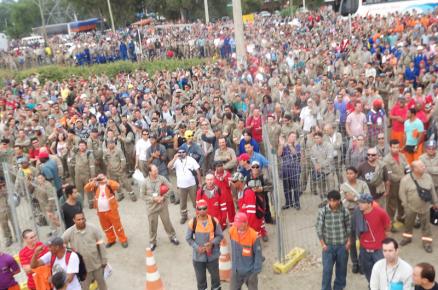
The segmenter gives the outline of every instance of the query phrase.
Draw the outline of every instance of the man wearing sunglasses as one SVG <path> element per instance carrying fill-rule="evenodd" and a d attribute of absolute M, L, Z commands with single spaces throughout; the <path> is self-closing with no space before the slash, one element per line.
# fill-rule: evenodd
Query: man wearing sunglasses
<path fill-rule="evenodd" d="M 221 289 L 219 270 L 220 243 L 223 238 L 222 230 L 217 219 L 207 214 L 208 208 L 208 202 L 202 199 L 197 201 L 196 206 L 196 217 L 189 221 L 186 236 L 186 240 L 193 249 L 193 263 L 197 281 L 197 289 L 202 290 L 207 289 L 206 269 L 209 271 L 211 278 L 211 289 Z"/>
<path fill-rule="evenodd" d="M 245 178 L 239 171 L 233 174 L 231 180 L 232 186 L 237 193 L 238 201 L 238 205 L 239 211 L 245 213 L 248 219 L 248 225 L 255 230 L 256 230 L 261 237 L 265 237 L 267 235 L 266 231 L 264 227 L 264 209 L 263 204 L 258 203 L 256 194 L 252 188 L 246 186 L 245 182 Z"/>
<path fill-rule="evenodd" d="M 256 193 L 257 199 L 263 205 L 264 211 L 264 222 L 272 224 L 273 221 L 270 209 L 268 193 L 272 191 L 272 184 L 270 180 L 268 180 L 261 170 L 260 165 L 258 161 L 252 161 L 251 166 L 251 170 L 250 174 L 246 178 L 246 185 L 252 189 Z M 262 240 L 267 241 L 267 236 L 264 236 Z M 264 228 L 264 225 L 261 226 Z"/>
<path fill-rule="evenodd" d="M 388 172 L 387 167 L 383 161 L 379 159 L 377 149 L 374 147 L 368 149 L 367 156 L 368 160 L 359 165 L 358 170 L 358 175 L 359 179 L 364 180 L 367 184 L 374 199 L 376 201 L 384 208 L 386 208 L 386 196 L 388 196 L 390 191 L 390 181 Z"/>
<path fill-rule="evenodd" d="M 183 224 L 187 221 L 188 217 L 187 202 L 189 195 L 191 200 L 194 208 L 195 206 L 196 194 L 197 188 L 201 186 L 202 182 L 200 171 L 200 166 L 193 157 L 187 156 L 187 152 L 185 148 L 180 147 L 172 160 L 169 162 L 168 167 L 170 169 L 175 169 L 176 173 L 177 186 L 179 190 L 180 194 L 180 204 L 181 218 L 180 223 Z"/>

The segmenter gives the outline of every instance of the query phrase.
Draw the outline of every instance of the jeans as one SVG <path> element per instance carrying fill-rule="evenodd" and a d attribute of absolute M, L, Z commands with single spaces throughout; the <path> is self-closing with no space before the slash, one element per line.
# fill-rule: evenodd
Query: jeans
<path fill-rule="evenodd" d="M 195 271 L 197 283 L 197 289 L 200 290 L 205 290 L 209 287 L 207 285 L 206 270 L 208 270 L 210 274 L 211 278 L 211 289 L 214 290 L 219 290 L 221 289 L 219 272 L 219 260 L 213 260 L 215 261 L 205 262 L 201 262 L 193 261 L 193 263 Z"/>
<path fill-rule="evenodd" d="M 360 248 L 359 262 L 360 262 L 361 269 L 365 275 L 368 282 L 370 282 L 370 279 L 373 267 L 376 262 L 384 258 L 382 250 L 375 250 L 374 252 L 370 252 L 363 248 Z"/>
<path fill-rule="evenodd" d="M 232 290 L 241 290 L 243 284 L 246 284 L 248 290 L 258 290 L 258 273 L 250 273 L 245 275 L 241 275 L 236 272 L 233 272 L 232 275 L 229 289 Z"/>
<path fill-rule="evenodd" d="M 328 245 L 327 250 L 322 253 L 323 272 L 322 283 L 322 290 L 332 290 L 331 282 L 332 278 L 334 264 L 335 266 L 336 264 L 335 277 L 333 288 L 335 290 L 341 290 L 345 288 L 346 284 L 346 280 L 348 259 L 348 252 L 345 247 L 345 245 Z"/>

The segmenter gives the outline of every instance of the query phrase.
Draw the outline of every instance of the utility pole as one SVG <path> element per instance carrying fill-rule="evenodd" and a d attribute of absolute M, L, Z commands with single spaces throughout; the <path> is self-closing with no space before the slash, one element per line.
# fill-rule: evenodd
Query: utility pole
<path fill-rule="evenodd" d="M 210 23 L 209 22 L 209 13 L 208 4 L 208 0 L 204 0 L 205 17 L 205 19 L 206 24 Z"/>
<path fill-rule="evenodd" d="M 111 6 L 110 0 L 107 0 L 108 7 L 111 23 L 112 27 L 112 31 L 115 32 L 115 28 L 113 16 Z"/>
<path fill-rule="evenodd" d="M 42 24 L 43 35 L 45 43 L 48 44 L 48 39 L 46 27 L 46 22 L 44 16 L 44 3 L 43 5 L 44 0 L 34 0 L 33 2 L 37 5 L 40 11 L 40 13 Z"/>
<path fill-rule="evenodd" d="M 237 61 L 238 65 L 243 65 L 246 63 L 245 59 L 246 51 L 244 43 L 243 25 L 242 12 L 241 4 L 241 0 L 232 0 L 233 8 L 233 15 L 234 27 L 236 46 L 236 53 Z"/>

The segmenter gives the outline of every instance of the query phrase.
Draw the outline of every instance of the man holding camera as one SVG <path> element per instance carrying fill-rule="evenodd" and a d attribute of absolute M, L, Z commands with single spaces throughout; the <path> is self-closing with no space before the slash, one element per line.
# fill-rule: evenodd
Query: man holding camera
<path fill-rule="evenodd" d="M 417 214 L 421 224 L 423 247 L 426 252 L 429 253 L 433 252 L 432 246 L 432 234 L 430 224 L 428 220 L 428 215 L 431 204 L 436 210 L 438 207 L 438 200 L 433 181 L 431 176 L 426 172 L 426 168 L 423 162 L 418 160 L 412 162 L 411 166 L 412 172 L 404 176 L 401 180 L 399 194 L 406 216 L 405 221 L 405 230 L 403 234 L 403 238 L 400 243 L 402 247 L 412 242 L 414 224 Z"/>
<path fill-rule="evenodd" d="M 86 192 L 95 192 L 95 195 L 93 204 L 93 208 L 96 208 L 101 226 L 107 238 L 106 248 L 112 247 L 116 242 L 116 235 L 124 249 L 128 247 L 128 243 L 120 218 L 118 208 L 118 203 L 115 195 L 120 186 L 116 181 L 107 179 L 105 175 L 100 174 L 95 178 L 90 179 L 84 188 Z"/>
<path fill-rule="evenodd" d="M 187 156 L 187 152 L 185 148 L 180 147 L 172 160 L 169 162 L 168 167 L 170 169 L 175 169 L 176 172 L 177 186 L 180 192 L 180 204 L 181 218 L 180 223 L 183 224 L 187 221 L 188 218 L 187 201 L 189 195 L 191 200 L 194 208 L 195 208 L 196 194 L 197 188 L 202 186 L 202 181 L 200 171 L 200 166 L 194 158 Z"/>

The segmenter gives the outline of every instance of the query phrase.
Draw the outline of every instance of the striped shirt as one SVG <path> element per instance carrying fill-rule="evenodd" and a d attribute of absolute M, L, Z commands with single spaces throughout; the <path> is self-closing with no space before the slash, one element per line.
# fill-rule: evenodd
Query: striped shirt
<path fill-rule="evenodd" d="M 323 240 L 327 245 L 340 245 L 345 244 L 350 235 L 351 230 L 350 221 L 350 216 L 348 211 L 341 203 L 336 211 L 331 210 L 328 204 L 320 209 L 318 215 L 316 223 L 316 229 L 319 240 Z"/>

